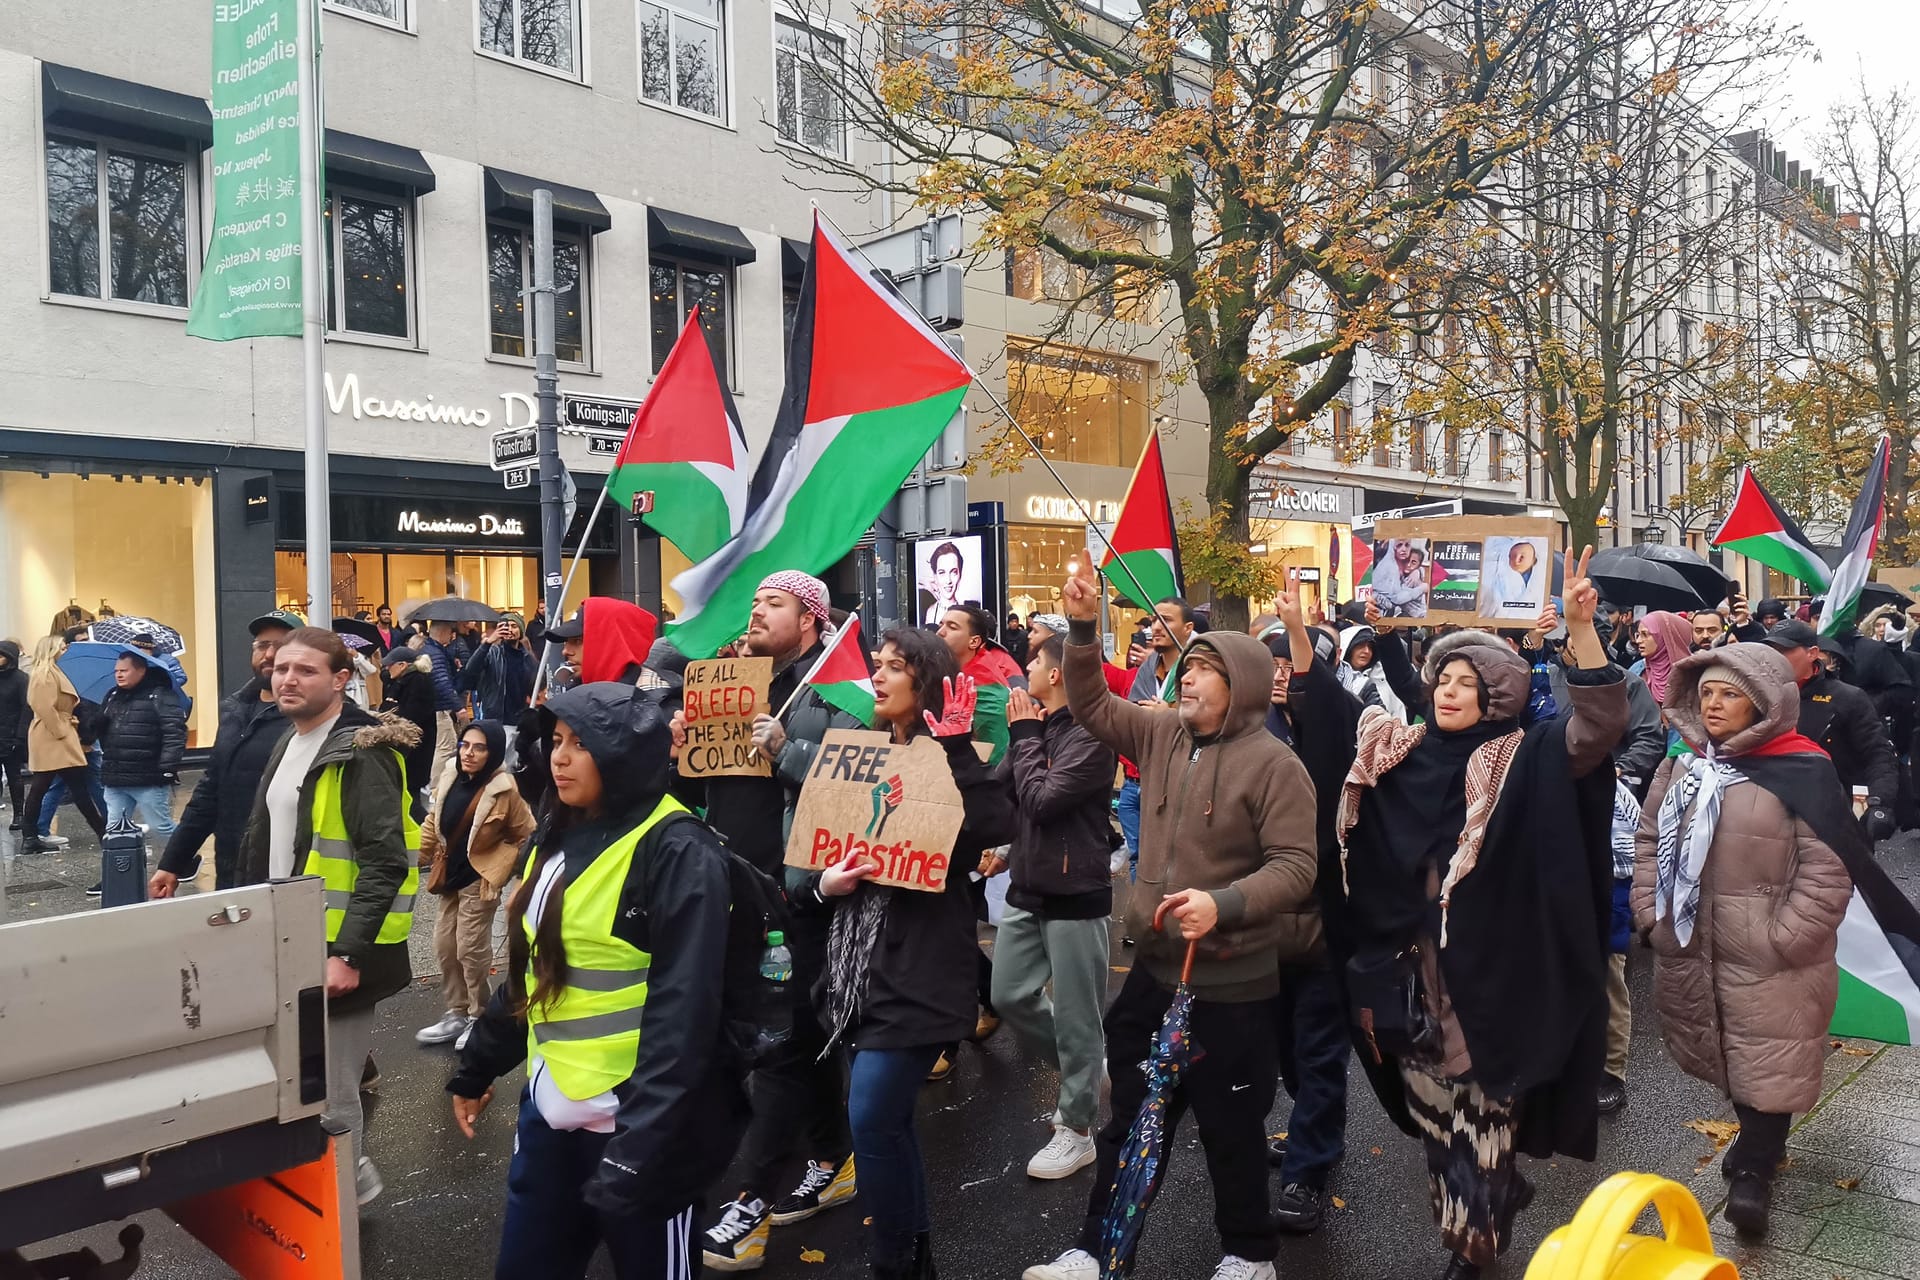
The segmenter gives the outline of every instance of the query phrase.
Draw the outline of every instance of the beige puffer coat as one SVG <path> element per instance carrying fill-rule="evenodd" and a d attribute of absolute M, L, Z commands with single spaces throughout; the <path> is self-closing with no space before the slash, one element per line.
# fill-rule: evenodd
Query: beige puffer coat
<path fill-rule="evenodd" d="M 1699 907 L 1692 938 L 1684 949 L 1676 941 L 1671 914 L 1656 924 L 1653 919 L 1657 870 L 1658 814 L 1677 762 L 1669 758 L 1655 775 L 1637 835 L 1632 905 L 1637 930 L 1652 929 L 1656 1001 L 1668 1050 L 1684 1071 L 1723 1088 L 1733 1100 L 1770 1113 L 1804 1112 L 1818 1101 L 1829 1026 L 1837 997 L 1836 933 L 1852 895 L 1851 879 L 1839 857 L 1769 791 L 1754 783 L 1738 783 L 1723 790 L 1720 819 L 1702 872 Z M 1666 704 L 1669 722 L 1690 742 L 1706 741 L 1697 704 L 1701 671 L 1720 663 L 1742 674 L 1763 701 L 1758 722 L 1722 744 L 1719 755 L 1737 769 L 1739 755 L 1796 728 L 1799 695 L 1784 657 L 1764 644 L 1738 644 L 1689 657 L 1673 668 Z"/>

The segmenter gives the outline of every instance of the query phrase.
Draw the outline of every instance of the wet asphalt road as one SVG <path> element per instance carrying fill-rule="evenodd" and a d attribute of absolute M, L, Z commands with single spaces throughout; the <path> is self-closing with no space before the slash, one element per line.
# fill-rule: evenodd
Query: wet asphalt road
<path fill-rule="evenodd" d="M 370 1280 L 465 1280 L 492 1274 L 519 1077 L 504 1081 L 476 1141 L 464 1141 L 453 1127 L 442 1087 L 452 1060 L 451 1050 L 416 1048 L 411 1034 L 440 1013 L 437 989 L 423 982 L 382 1006 L 375 1049 L 385 1080 L 369 1114 L 369 1149 L 384 1174 L 387 1192 L 363 1213 L 364 1274 Z M 1004 1031 L 983 1046 L 965 1048 L 953 1080 L 924 1087 L 919 1116 L 931 1184 L 937 1263 L 947 1280 L 1010 1280 L 1069 1245 L 1084 1211 L 1092 1170 L 1058 1183 L 1035 1182 L 1024 1174 L 1025 1160 L 1046 1140 L 1053 1099 L 1051 1073 L 1028 1058 Z M 1691 1183 L 1710 1209 L 1722 1194 L 1708 1139 L 1684 1127 L 1692 1119 L 1731 1118 L 1731 1110 L 1712 1088 L 1682 1076 L 1667 1060 L 1653 1015 L 1647 954 L 1636 950 L 1630 975 L 1636 1010 L 1629 1105 L 1603 1125 L 1599 1162 L 1523 1162 L 1541 1190 L 1502 1273 L 1517 1278 L 1541 1237 L 1570 1219 L 1584 1196 L 1607 1174 L 1627 1168 L 1659 1172 Z M 1337 1202 L 1321 1232 L 1284 1241 L 1277 1265 L 1281 1276 L 1416 1280 L 1439 1276 L 1446 1260 L 1430 1222 L 1419 1145 L 1391 1127 L 1355 1069 L 1346 1158 L 1329 1186 Z M 1174 1138 L 1172 1166 L 1141 1246 L 1137 1276 L 1205 1279 L 1219 1256 L 1204 1165 L 1190 1121 Z M 860 1204 L 856 1201 L 774 1234 L 763 1275 L 773 1280 L 866 1276 Z M 78 848 L 68 857 L 26 860 L 9 868 L 13 884 L 65 882 L 9 898 L 8 920 L 80 907 L 91 860 Z M 231 1274 L 159 1215 L 146 1215 L 150 1258 L 138 1274 L 156 1280 L 211 1280 Z M 1920 840 L 1903 835 L 1882 856 L 1909 893 L 1920 897 Z M 34 1249 L 42 1254 L 88 1242 L 110 1254 L 111 1228 L 102 1227 Z M 1113 980 L 1116 989 L 1130 960 L 1116 941 Z M 1288 1103 L 1283 1091 L 1270 1127 L 1285 1129 Z M 802 1251 L 819 1251 L 824 1261 L 802 1261 Z M 611 1276 L 602 1258 L 590 1275 Z"/>

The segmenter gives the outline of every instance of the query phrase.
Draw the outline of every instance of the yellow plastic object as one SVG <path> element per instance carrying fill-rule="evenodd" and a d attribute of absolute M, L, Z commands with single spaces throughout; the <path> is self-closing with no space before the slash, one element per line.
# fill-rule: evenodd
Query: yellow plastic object
<path fill-rule="evenodd" d="M 1533 1257 L 1524 1280 L 1738 1280 L 1738 1271 L 1729 1260 L 1715 1256 L 1706 1217 L 1688 1188 L 1654 1174 L 1623 1172 L 1609 1178 L 1589 1196 L 1570 1225 L 1553 1231 Z M 1664 1239 L 1632 1234 L 1634 1224 L 1649 1204 L 1657 1210 L 1664 1233 Z"/>

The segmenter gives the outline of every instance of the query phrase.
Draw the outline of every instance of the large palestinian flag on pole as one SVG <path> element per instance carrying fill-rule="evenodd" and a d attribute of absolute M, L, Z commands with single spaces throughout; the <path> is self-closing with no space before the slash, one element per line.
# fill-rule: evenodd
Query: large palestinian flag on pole
<path fill-rule="evenodd" d="M 1842 560 L 1833 572 L 1819 624 L 1821 634 L 1836 636 L 1852 630 L 1861 593 L 1870 575 L 1884 513 L 1885 486 L 1890 458 L 1890 437 L 1883 437 L 1875 452 L 1867 475 L 1853 506 L 1842 541 Z"/>
<path fill-rule="evenodd" d="M 747 445 L 730 391 L 718 375 L 697 309 L 690 315 L 647 396 L 635 414 L 607 481 L 610 496 L 697 563 L 714 553 L 738 531 L 745 517 L 749 473 Z"/>
<path fill-rule="evenodd" d="M 1728 548 L 1817 589 L 1825 589 L 1830 579 L 1830 570 L 1800 527 L 1768 494 L 1748 466 L 1743 466 L 1732 508 L 1708 540 L 1711 546 Z"/>
<path fill-rule="evenodd" d="M 960 408 L 972 374 L 922 318 L 817 216 L 787 359 L 787 383 L 771 438 L 748 489 L 748 514 L 740 533 L 717 552 L 673 579 L 684 609 L 669 632 L 677 647 L 693 658 L 710 656 L 744 630 L 757 584 L 774 571 L 795 569 L 818 575 L 854 548 Z"/>
<path fill-rule="evenodd" d="M 1135 605 L 1150 612 L 1158 601 L 1182 594 L 1182 577 L 1169 491 L 1157 429 L 1149 435 L 1109 539 L 1110 545 L 1099 566 L 1113 588 Z"/>

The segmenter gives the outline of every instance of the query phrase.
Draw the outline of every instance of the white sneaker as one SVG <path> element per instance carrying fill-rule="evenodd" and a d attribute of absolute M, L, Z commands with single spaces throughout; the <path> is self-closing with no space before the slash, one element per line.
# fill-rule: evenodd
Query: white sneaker
<path fill-rule="evenodd" d="M 67 837 L 55 834 L 40 837 L 41 844 L 55 848 L 65 848 L 70 845 L 70 841 Z"/>
<path fill-rule="evenodd" d="M 361 1157 L 356 1165 L 356 1203 L 362 1207 L 375 1199 L 384 1191 L 384 1185 L 378 1171 L 369 1158 Z"/>
<path fill-rule="evenodd" d="M 1056 1123 L 1053 1138 L 1030 1160 L 1026 1170 L 1029 1177 L 1046 1180 L 1063 1179 L 1092 1164 L 1096 1158 L 1095 1142 L 1091 1135 L 1084 1135 L 1068 1127 Z"/>
<path fill-rule="evenodd" d="M 1023 1274 L 1022 1280 L 1099 1280 L 1101 1273 L 1100 1264 L 1083 1249 L 1073 1248 L 1062 1254 L 1052 1262 L 1027 1268 Z"/>
<path fill-rule="evenodd" d="M 466 1031 L 470 1024 L 470 1019 L 462 1013 L 449 1011 L 438 1022 L 416 1032 L 416 1043 L 425 1046 L 443 1045 L 454 1041 Z"/>
<path fill-rule="evenodd" d="M 1269 1261 L 1255 1262 L 1232 1255 L 1223 1257 L 1211 1280 L 1278 1280 L 1274 1264 Z"/>

